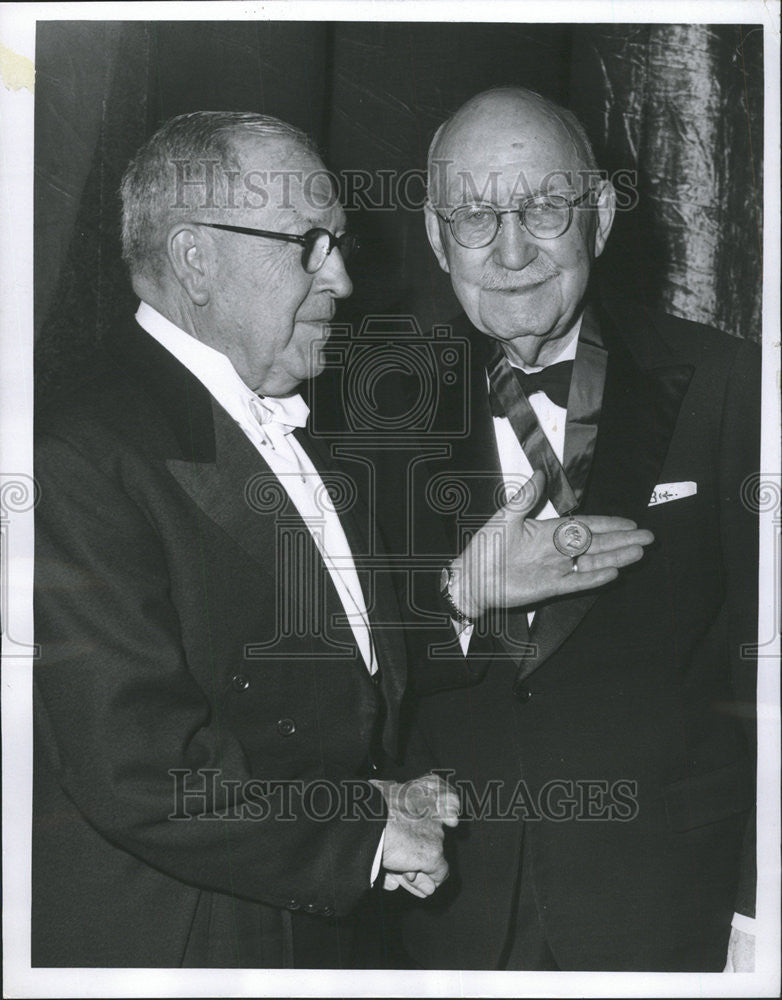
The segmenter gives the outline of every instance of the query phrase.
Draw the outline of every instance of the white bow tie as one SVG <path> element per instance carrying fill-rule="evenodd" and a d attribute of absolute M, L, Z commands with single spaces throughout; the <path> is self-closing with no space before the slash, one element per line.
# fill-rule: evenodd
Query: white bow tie
<path fill-rule="evenodd" d="M 272 424 L 277 426 L 284 434 L 289 434 L 295 427 L 305 427 L 309 414 L 309 408 L 299 394 L 289 397 L 277 397 L 263 396 L 251 401 L 250 405 L 254 415 L 260 424 L 266 429 Z"/>

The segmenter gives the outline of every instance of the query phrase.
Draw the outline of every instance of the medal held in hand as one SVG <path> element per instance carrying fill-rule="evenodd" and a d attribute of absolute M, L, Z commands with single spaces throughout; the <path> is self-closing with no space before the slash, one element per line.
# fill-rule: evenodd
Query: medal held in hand
<path fill-rule="evenodd" d="M 562 555 L 574 559 L 586 553 L 590 547 L 592 540 L 592 532 L 586 524 L 571 517 L 556 528 L 553 537 L 554 545 Z"/>

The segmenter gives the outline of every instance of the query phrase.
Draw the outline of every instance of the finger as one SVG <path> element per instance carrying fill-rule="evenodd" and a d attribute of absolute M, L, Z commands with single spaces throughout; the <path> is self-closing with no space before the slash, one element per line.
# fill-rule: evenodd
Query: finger
<path fill-rule="evenodd" d="M 436 862 L 428 866 L 422 871 L 429 876 L 436 886 L 441 884 L 447 877 L 449 872 L 449 864 L 441 854 Z"/>
<path fill-rule="evenodd" d="M 443 824 L 449 827 L 453 827 L 457 826 L 459 822 L 460 806 L 458 797 L 453 793 L 449 793 L 448 799 L 444 806 L 441 818 Z"/>
<path fill-rule="evenodd" d="M 427 788 L 435 798 L 435 803 L 433 809 L 433 816 L 450 827 L 457 826 L 460 807 L 459 797 L 439 775 L 424 775 L 420 780 L 426 784 Z"/>
<path fill-rule="evenodd" d="M 426 893 L 425 893 L 415 885 L 406 881 L 403 878 L 399 883 L 400 887 L 401 887 L 411 894 L 421 899 L 426 898 Z"/>
<path fill-rule="evenodd" d="M 646 529 L 635 529 L 626 531 L 614 531 L 593 535 L 592 543 L 588 551 L 590 555 L 611 551 L 626 546 L 643 546 L 651 544 L 654 540 L 654 535 Z"/>
<path fill-rule="evenodd" d="M 459 806 L 458 802 L 448 802 L 441 800 L 431 806 L 428 817 L 452 827 L 458 823 L 459 813 Z"/>
<path fill-rule="evenodd" d="M 458 819 L 460 810 L 460 803 L 458 795 L 453 790 L 449 789 L 439 797 L 437 805 L 437 817 L 444 823 L 449 826 L 454 826 L 458 823 Z"/>
<path fill-rule="evenodd" d="M 417 889 L 426 896 L 433 894 L 437 887 L 437 883 L 425 872 L 417 872 L 413 874 L 413 881 L 408 884 Z M 407 879 L 408 873 L 405 876 Z"/>
<path fill-rule="evenodd" d="M 572 570 L 561 577 L 556 588 L 556 594 L 562 594 L 573 593 L 593 589 L 604 585 L 616 579 L 620 571 L 615 567 L 601 569 L 593 571 L 582 570 L 581 563 L 585 557 L 580 557 L 578 572 L 572 572 Z"/>
<path fill-rule="evenodd" d="M 632 564 L 638 561 L 643 557 L 644 551 L 643 547 L 639 545 L 632 545 L 623 548 L 603 553 L 594 554 L 590 552 L 578 558 L 578 573 L 589 572 L 612 567 L 621 568 Z"/>
<path fill-rule="evenodd" d="M 574 517 L 588 526 L 594 534 L 601 534 L 614 531 L 626 531 L 635 529 L 638 527 L 636 522 L 630 519 L 614 516 L 584 515 L 576 514 Z"/>
<path fill-rule="evenodd" d="M 394 891 L 399 888 L 401 883 L 398 875 L 394 873 L 385 873 L 383 884 L 383 889 L 389 891 Z"/>
<path fill-rule="evenodd" d="M 520 515 L 525 516 L 537 507 L 545 494 L 546 477 L 542 471 L 536 470 L 531 477 L 506 503 L 502 509 Z"/>

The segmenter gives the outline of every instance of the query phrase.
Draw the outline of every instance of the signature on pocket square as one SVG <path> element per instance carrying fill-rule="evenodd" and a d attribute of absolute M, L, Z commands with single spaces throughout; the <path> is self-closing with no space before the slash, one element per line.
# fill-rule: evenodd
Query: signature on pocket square
<path fill-rule="evenodd" d="M 648 506 L 654 506 L 697 494 L 697 484 L 692 481 L 677 482 L 659 484 L 653 489 Z"/>

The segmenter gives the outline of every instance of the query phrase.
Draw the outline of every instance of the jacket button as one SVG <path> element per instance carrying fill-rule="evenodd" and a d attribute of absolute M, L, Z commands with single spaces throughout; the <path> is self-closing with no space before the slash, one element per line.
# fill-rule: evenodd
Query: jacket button
<path fill-rule="evenodd" d="M 235 674 L 230 681 L 235 691 L 239 692 L 246 691 L 250 686 L 250 680 L 244 674 Z"/>
<path fill-rule="evenodd" d="M 326 907 L 323 911 L 323 915 L 327 917 L 332 917 L 335 915 L 335 911 L 331 908 L 330 907 Z"/>
<path fill-rule="evenodd" d="M 296 725 L 294 719 L 285 717 L 277 721 L 277 730 L 280 735 L 286 737 L 292 735 L 296 730 Z"/>
<path fill-rule="evenodd" d="M 291 898 L 286 904 L 286 909 L 293 911 L 300 909 L 300 903 L 296 900 Z"/>
<path fill-rule="evenodd" d="M 370 681 L 375 687 L 379 686 L 380 682 L 380 674 L 378 670 L 372 675 L 370 677 Z"/>
<path fill-rule="evenodd" d="M 319 908 L 314 904 L 307 904 L 304 909 L 307 913 L 311 914 L 315 914 L 319 912 Z"/>
<path fill-rule="evenodd" d="M 513 694 L 517 701 L 521 703 L 526 703 L 532 698 L 532 692 L 526 684 L 521 682 L 516 682 L 513 686 Z"/>

